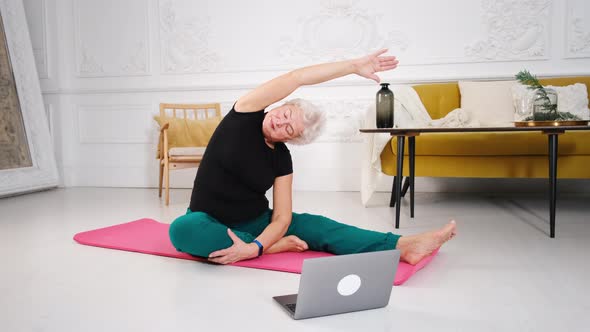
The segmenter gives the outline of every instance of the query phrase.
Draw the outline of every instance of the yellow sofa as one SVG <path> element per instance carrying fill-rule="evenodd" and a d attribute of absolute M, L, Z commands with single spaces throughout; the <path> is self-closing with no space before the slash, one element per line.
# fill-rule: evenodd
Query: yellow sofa
<path fill-rule="evenodd" d="M 487 132 L 485 133 L 438 133 L 424 134 L 416 137 L 415 157 L 415 176 L 424 177 L 466 177 L 489 178 L 548 178 L 548 137 L 540 132 Z M 590 178 L 590 131 L 571 132 L 560 135 L 558 142 L 558 178 Z M 418 85 L 414 87 L 427 110 L 433 119 L 441 118 L 451 111 L 460 107 L 460 92 L 457 82 L 447 83 Z M 396 165 L 397 141 L 395 136 L 381 153 L 382 172 L 392 176 L 396 175 Z M 576 83 L 585 83 L 590 96 L 590 76 L 550 78 L 540 80 L 543 85 L 565 86 Z M 408 175 L 408 158 L 404 158 L 404 176 Z M 406 139 L 405 155 L 409 151 Z"/>

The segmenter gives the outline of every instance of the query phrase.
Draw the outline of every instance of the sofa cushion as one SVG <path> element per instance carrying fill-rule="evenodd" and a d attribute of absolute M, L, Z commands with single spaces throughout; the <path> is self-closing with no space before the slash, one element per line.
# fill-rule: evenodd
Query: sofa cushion
<path fill-rule="evenodd" d="M 576 77 L 565 77 L 551 78 L 539 79 L 539 81 L 542 85 L 565 86 L 572 85 L 577 83 L 581 83 L 586 85 L 587 93 L 590 97 L 590 76 L 580 76 Z"/>
<path fill-rule="evenodd" d="M 461 108 L 471 111 L 482 126 L 501 126 L 510 125 L 514 120 L 514 111 L 511 87 L 518 83 L 515 81 L 458 81 L 461 97 Z"/>
<path fill-rule="evenodd" d="M 428 133 L 416 137 L 416 155 L 441 156 L 488 156 L 527 155 L 548 155 L 548 140 L 547 135 L 537 132 L 480 132 L 478 133 Z M 590 155 L 590 144 L 585 144 L 590 141 L 590 131 L 571 131 L 559 136 L 559 146 L 558 151 L 559 155 Z M 395 154 L 396 152 L 397 140 L 393 138 L 391 143 Z M 407 139 L 404 154 L 408 154 Z"/>
<path fill-rule="evenodd" d="M 416 156 L 415 177 L 438 177 L 503 178 L 539 178 L 548 179 L 548 158 L 546 154 L 541 156 Z M 558 178 L 585 179 L 590 179 L 590 168 L 585 165 L 590 164 L 590 156 L 586 155 L 564 156 L 559 156 L 557 174 Z M 381 164 L 383 173 L 394 177 L 397 172 L 396 156 L 391 153 L 391 149 L 386 149 L 381 155 Z M 408 158 L 404 158 L 403 176 L 409 176 L 409 169 Z"/>
<path fill-rule="evenodd" d="M 556 86 L 548 85 L 547 88 L 551 88 L 555 90 L 558 98 L 557 103 L 558 111 L 561 112 L 574 114 L 581 119 L 587 120 L 589 119 L 588 100 L 588 94 L 586 84 L 576 83 L 576 84 L 565 86 Z"/>
<path fill-rule="evenodd" d="M 425 84 L 413 86 L 414 90 L 416 91 L 425 107 L 429 113 L 432 119 L 438 119 L 442 118 L 452 111 L 460 107 L 460 94 L 458 85 L 455 81 L 451 83 Z"/>

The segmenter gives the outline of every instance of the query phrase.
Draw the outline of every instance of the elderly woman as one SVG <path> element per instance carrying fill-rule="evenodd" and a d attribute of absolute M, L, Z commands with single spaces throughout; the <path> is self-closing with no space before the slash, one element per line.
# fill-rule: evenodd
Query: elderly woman
<path fill-rule="evenodd" d="M 292 212 L 292 187 L 293 175 L 291 155 L 285 143 L 298 144 L 308 144 L 317 137 L 325 123 L 325 115 L 308 102 L 297 98 L 265 113 L 265 108 L 285 98 L 301 86 L 317 84 L 350 74 L 355 74 L 379 82 L 378 72 L 394 69 L 398 63 L 395 57 L 381 55 L 388 51 L 384 49 L 361 58 L 345 61 L 321 64 L 297 69 L 263 84 L 239 99 L 229 113 L 225 116 L 212 136 L 196 176 L 190 204 L 186 214 L 176 219 L 170 227 L 170 240 L 177 250 L 201 257 L 207 257 L 211 262 L 226 264 L 257 257 L 265 253 L 276 253 L 288 251 L 304 251 L 308 249 L 339 254 L 346 254 L 393 249 L 399 249 L 403 260 L 413 265 L 438 248 L 455 234 L 455 223 L 451 222 L 440 229 L 412 236 L 403 236 L 366 230 L 340 223 L 320 215 L 300 214 Z M 271 210 L 265 192 L 273 187 L 273 205 Z"/>

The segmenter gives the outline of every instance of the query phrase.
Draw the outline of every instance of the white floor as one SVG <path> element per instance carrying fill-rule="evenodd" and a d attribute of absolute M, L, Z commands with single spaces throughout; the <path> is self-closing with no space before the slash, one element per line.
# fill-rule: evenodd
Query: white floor
<path fill-rule="evenodd" d="M 411 234 L 439 226 L 454 217 L 459 225 L 459 235 L 444 247 L 434 261 L 402 286 L 394 287 L 388 308 L 293 322 L 272 300 L 272 296 L 297 292 L 299 275 L 235 267 L 207 265 L 202 263 L 77 245 L 71 238 L 78 232 L 147 217 L 169 222 L 185 211 L 190 194 L 189 190 L 173 190 L 171 207 L 165 207 L 158 198 L 156 190 L 140 189 L 73 188 L 49 191 L 0 200 L 0 331 L 12 332 L 29 331 L 328 331 L 590 331 L 590 261 L 587 257 L 590 247 L 590 197 L 561 195 L 558 202 L 557 238 L 549 239 L 547 203 L 544 196 L 520 194 L 516 196 L 499 195 L 416 194 L 416 218 L 410 219 L 405 201 L 400 234 Z M 296 192 L 294 198 L 294 210 L 324 214 L 346 223 L 382 231 L 391 231 L 394 210 L 387 207 L 388 194 L 378 194 L 371 208 L 363 208 L 357 193 Z"/>

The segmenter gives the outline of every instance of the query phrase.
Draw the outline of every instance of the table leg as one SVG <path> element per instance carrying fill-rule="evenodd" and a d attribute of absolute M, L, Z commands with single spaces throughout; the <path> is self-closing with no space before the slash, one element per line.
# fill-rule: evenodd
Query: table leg
<path fill-rule="evenodd" d="M 405 196 L 410 186 L 410 178 L 408 177 L 407 176 L 403 182 L 402 191 L 402 197 L 406 197 Z"/>
<path fill-rule="evenodd" d="M 414 216 L 414 200 L 415 168 L 415 136 L 411 136 L 408 138 L 409 148 L 409 163 L 410 171 L 409 169 L 410 181 L 410 206 L 411 210 L 410 215 L 412 219 Z"/>
<path fill-rule="evenodd" d="M 549 188 L 550 204 L 550 237 L 553 238 L 555 237 L 555 223 L 556 201 L 557 172 L 558 145 L 558 134 L 548 134 L 549 144 L 549 179 L 550 184 Z"/>
<path fill-rule="evenodd" d="M 391 192 L 390 205 L 388 206 L 393 207 L 395 206 L 396 198 L 396 186 L 397 176 L 394 176 Z"/>
<path fill-rule="evenodd" d="M 403 166 L 404 150 L 404 146 L 405 136 L 397 136 L 397 143 L 398 147 L 397 156 L 397 168 L 396 183 L 395 181 L 396 187 L 396 209 L 395 228 L 398 229 L 399 227 L 400 210 L 402 182 Z"/>

